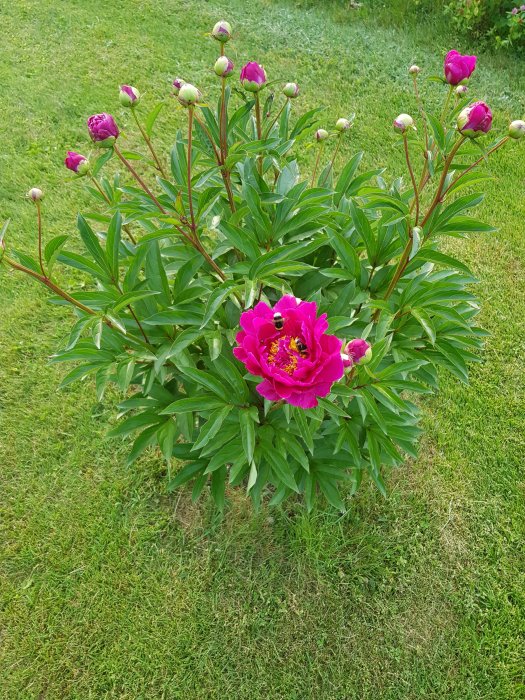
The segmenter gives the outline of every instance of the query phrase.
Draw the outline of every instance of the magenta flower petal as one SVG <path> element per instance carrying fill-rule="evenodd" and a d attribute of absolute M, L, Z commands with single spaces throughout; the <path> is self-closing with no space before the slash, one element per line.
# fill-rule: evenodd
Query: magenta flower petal
<path fill-rule="evenodd" d="M 328 327 L 325 313 L 317 317 L 317 303 L 302 301 L 290 295 L 285 295 L 276 304 L 273 309 L 263 302 L 258 303 L 254 308 L 241 314 L 240 323 L 242 329 L 236 336 L 237 346 L 233 350 L 234 356 L 245 365 L 247 371 L 256 376 L 261 376 L 264 381 L 256 387 L 259 394 L 272 401 L 282 400 L 302 408 L 314 408 L 317 404 L 317 397 L 327 396 L 333 383 L 343 376 L 344 369 L 341 354 L 342 341 L 335 336 L 325 334 Z"/>

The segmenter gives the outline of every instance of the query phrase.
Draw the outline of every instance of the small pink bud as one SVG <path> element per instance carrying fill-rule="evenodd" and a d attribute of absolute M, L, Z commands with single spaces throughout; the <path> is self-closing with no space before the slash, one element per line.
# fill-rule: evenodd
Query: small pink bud
<path fill-rule="evenodd" d="M 225 56 L 220 56 L 215 63 L 214 67 L 214 71 L 218 76 L 223 78 L 228 77 L 232 74 L 234 67 L 233 63 L 230 59 Z"/>
<path fill-rule="evenodd" d="M 39 201 L 43 199 L 44 195 L 41 189 L 35 187 L 31 189 L 30 189 L 26 196 L 35 202 Z"/>
<path fill-rule="evenodd" d="M 179 90 L 178 99 L 181 104 L 185 107 L 191 106 L 197 103 L 202 98 L 202 94 L 196 87 L 189 83 L 185 83 Z"/>
<path fill-rule="evenodd" d="M 509 125 L 509 129 L 508 133 L 510 137 L 517 140 L 523 138 L 525 135 L 525 121 L 521 120 L 515 120 Z"/>
<path fill-rule="evenodd" d="M 175 96 L 178 96 L 180 89 L 185 83 L 187 81 L 185 81 L 181 78 L 176 77 L 173 81 L 172 85 L 173 87 L 173 91 Z"/>
<path fill-rule="evenodd" d="M 64 161 L 65 166 L 70 170 L 80 176 L 87 174 L 89 170 L 89 163 L 88 159 L 84 156 L 76 152 L 68 151 L 66 157 Z"/>
<path fill-rule="evenodd" d="M 291 99 L 292 99 L 296 98 L 299 94 L 299 87 L 296 83 L 290 82 L 285 85 L 283 89 L 283 94 L 287 97 Z"/>
<path fill-rule="evenodd" d="M 329 137 L 329 133 L 325 129 L 321 128 L 316 131 L 316 132 L 315 136 L 317 141 L 319 142 L 323 141 Z"/>
<path fill-rule="evenodd" d="M 129 107 L 136 106 L 139 102 L 141 97 L 138 89 L 132 86 L 122 85 L 120 88 L 119 96 L 119 100 L 122 106 Z"/>
<path fill-rule="evenodd" d="M 415 65 L 410 66 L 409 70 L 409 74 L 417 76 L 421 71 L 420 67 L 414 64 Z"/>
<path fill-rule="evenodd" d="M 395 130 L 400 133 L 404 133 L 409 127 L 415 129 L 413 118 L 409 114 L 402 113 L 394 120 L 393 125 Z"/>
<path fill-rule="evenodd" d="M 468 92 L 468 88 L 466 85 L 460 84 L 455 88 L 455 92 L 459 97 L 465 96 Z"/>
<path fill-rule="evenodd" d="M 230 24 L 226 21 L 222 20 L 222 21 L 217 22 L 213 28 L 212 33 L 213 38 L 222 43 L 226 43 L 231 39 L 232 29 Z"/>
<path fill-rule="evenodd" d="M 363 339 L 357 338 L 350 341 L 346 346 L 342 355 L 343 365 L 347 367 L 358 364 L 366 364 L 372 359 L 372 349 L 369 343 Z"/>
<path fill-rule="evenodd" d="M 88 130 L 91 138 L 96 145 L 100 147 L 105 147 L 109 148 L 113 146 L 119 134 L 119 129 L 112 115 L 105 113 L 93 115 L 87 120 Z"/>

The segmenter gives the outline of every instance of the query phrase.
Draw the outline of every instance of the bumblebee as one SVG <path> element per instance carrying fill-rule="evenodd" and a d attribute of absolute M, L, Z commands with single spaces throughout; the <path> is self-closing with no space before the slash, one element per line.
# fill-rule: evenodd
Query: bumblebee
<path fill-rule="evenodd" d="M 276 330 L 282 330 L 284 326 L 284 319 L 281 314 L 280 312 L 275 312 L 273 316 L 273 323 Z"/>
<path fill-rule="evenodd" d="M 302 341 L 298 340 L 296 344 L 301 357 L 306 358 L 308 355 L 307 347 Z"/>

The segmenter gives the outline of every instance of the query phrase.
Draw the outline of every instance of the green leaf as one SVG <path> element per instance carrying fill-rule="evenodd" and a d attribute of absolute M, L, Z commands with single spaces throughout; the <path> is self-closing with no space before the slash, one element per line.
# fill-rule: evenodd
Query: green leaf
<path fill-rule="evenodd" d="M 242 289 L 242 286 L 232 280 L 227 280 L 221 284 L 209 295 L 204 314 L 204 318 L 201 327 L 204 328 L 212 318 L 227 296 L 229 296 L 235 289 Z"/>
<path fill-rule="evenodd" d="M 314 450 L 314 444 L 312 435 L 306 419 L 306 417 L 303 409 L 296 407 L 294 407 L 293 411 L 295 420 L 300 433 L 307 447 L 313 456 Z"/>
<path fill-rule="evenodd" d="M 106 259 L 104 252 L 97 237 L 94 233 L 89 225 L 81 214 L 78 214 L 77 221 L 77 226 L 84 244 L 93 259 L 102 270 L 111 278 L 111 270 Z"/>
<path fill-rule="evenodd" d="M 207 394 L 202 394 L 177 400 L 170 404 L 160 412 L 163 415 L 189 413 L 187 412 L 212 410 L 223 407 L 225 405 L 224 401 L 217 399 L 215 396 Z"/>
<path fill-rule="evenodd" d="M 239 412 L 239 421 L 243 448 L 249 464 L 251 465 L 253 462 L 255 446 L 255 424 L 250 409 L 241 409 Z"/>
<path fill-rule="evenodd" d="M 205 460 L 198 460 L 185 465 L 169 483 L 167 488 L 169 492 L 174 490 L 196 476 L 203 473 L 207 464 Z"/>
<path fill-rule="evenodd" d="M 119 250 L 121 238 L 121 231 L 122 221 L 120 212 L 117 211 L 112 217 L 108 228 L 106 242 L 106 257 L 108 265 L 114 279 L 118 281 L 119 259 Z"/>
<path fill-rule="evenodd" d="M 215 394 L 228 403 L 229 399 L 229 389 L 216 377 L 208 372 L 190 367 L 180 367 L 182 373 L 192 381 L 210 390 Z"/>
<path fill-rule="evenodd" d="M 66 233 L 55 237 L 48 242 L 45 247 L 44 255 L 47 265 L 47 273 L 50 277 L 51 275 L 53 267 L 60 252 L 65 243 L 70 238 Z M 0 236 L 0 245 L 1 243 L 1 234 Z"/>
<path fill-rule="evenodd" d="M 279 482 L 296 492 L 300 492 L 299 491 L 289 464 L 278 451 L 270 449 L 263 453 L 266 460 L 270 465 L 275 476 L 278 478 Z"/>
<path fill-rule="evenodd" d="M 220 429 L 224 421 L 232 409 L 232 406 L 227 405 L 213 412 L 206 423 L 205 423 L 200 432 L 197 440 L 193 445 L 192 450 L 200 449 L 206 445 L 217 433 Z"/>
<path fill-rule="evenodd" d="M 164 106 L 163 102 L 156 105 L 149 113 L 146 118 L 144 123 L 144 127 L 148 137 L 152 137 L 151 136 L 155 122 Z"/>
<path fill-rule="evenodd" d="M 169 284 L 163 263 L 159 245 L 157 241 L 152 241 L 148 243 L 148 250 L 145 262 L 145 276 L 149 288 L 154 291 L 158 292 L 158 302 L 163 306 L 169 306 L 171 302 L 171 296 Z"/>

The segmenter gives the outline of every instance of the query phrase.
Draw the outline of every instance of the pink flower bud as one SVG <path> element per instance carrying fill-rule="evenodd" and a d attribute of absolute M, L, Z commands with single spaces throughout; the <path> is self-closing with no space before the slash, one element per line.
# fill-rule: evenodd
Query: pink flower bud
<path fill-rule="evenodd" d="M 185 83 L 180 89 L 178 95 L 178 99 L 181 104 L 186 107 L 192 106 L 198 102 L 202 98 L 202 94 L 196 87 L 189 83 Z"/>
<path fill-rule="evenodd" d="M 43 199 L 44 195 L 41 189 L 35 187 L 35 188 L 30 189 L 26 196 L 35 202 L 39 201 Z"/>
<path fill-rule="evenodd" d="M 455 50 L 451 50 L 447 54 L 444 61 L 444 71 L 446 81 L 451 85 L 457 85 L 468 79 L 476 68 L 477 56 L 462 55 Z"/>
<path fill-rule="evenodd" d="M 172 86 L 173 84 L 173 91 L 175 96 L 178 96 L 180 89 L 185 83 L 186 81 L 178 77 L 173 80 Z"/>
<path fill-rule="evenodd" d="M 329 133 L 325 129 L 321 128 L 316 131 L 316 132 L 315 136 L 317 141 L 319 142 L 323 141 L 329 137 Z"/>
<path fill-rule="evenodd" d="M 140 99 L 140 93 L 135 87 L 126 85 L 121 85 L 119 95 L 119 100 L 122 106 L 129 107 L 135 106 L 139 103 Z"/>
<path fill-rule="evenodd" d="M 232 73 L 234 68 L 234 64 L 230 59 L 225 56 L 220 56 L 215 63 L 214 68 L 214 72 L 220 77 L 229 77 Z"/>
<path fill-rule="evenodd" d="M 509 125 L 509 129 L 508 133 L 510 137 L 517 140 L 523 138 L 525 135 L 525 121 L 521 120 L 515 120 Z"/>
<path fill-rule="evenodd" d="M 335 127 L 337 131 L 342 132 L 346 131 L 350 129 L 352 124 L 351 121 L 345 118 L 341 118 L 337 120 Z"/>
<path fill-rule="evenodd" d="M 299 94 L 299 87 L 296 83 L 290 82 L 285 85 L 283 89 L 283 94 L 287 97 L 291 99 L 292 99 L 296 98 Z"/>
<path fill-rule="evenodd" d="M 465 96 L 468 92 L 468 87 L 465 85 L 460 84 L 455 88 L 455 92 L 459 97 Z"/>
<path fill-rule="evenodd" d="M 112 147 L 119 135 L 119 129 L 112 115 L 105 113 L 93 115 L 87 120 L 88 130 L 91 138 L 96 145 L 100 147 Z"/>
<path fill-rule="evenodd" d="M 257 92 L 265 85 L 267 78 L 264 68 L 256 62 L 248 62 L 242 69 L 240 75 L 240 81 L 245 90 L 252 92 Z"/>
<path fill-rule="evenodd" d="M 420 67 L 414 64 L 415 65 L 410 66 L 409 70 L 409 74 L 417 76 L 420 72 L 421 71 Z"/>
<path fill-rule="evenodd" d="M 415 129 L 413 118 L 409 114 L 402 113 L 394 120 L 393 125 L 395 130 L 400 133 L 404 133 L 409 127 Z"/>
<path fill-rule="evenodd" d="M 73 172 L 79 175 L 85 175 L 89 170 L 89 163 L 88 159 L 84 156 L 76 152 L 68 151 L 64 163 L 67 168 Z"/>
<path fill-rule="evenodd" d="M 226 43 L 230 40 L 232 32 L 231 25 L 226 21 L 223 20 L 216 23 L 212 31 L 213 38 L 222 43 Z"/>
<path fill-rule="evenodd" d="M 345 348 L 342 356 L 344 368 L 359 364 L 366 364 L 372 359 L 372 350 L 370 344 L 364 339 L 357 338 L 350 341 Z"/>
<path fill-rule="evenodd" d="M 457 127 L 461 134 L 474 138 L 486 133 L 491 129 L 492 121 L 492 112 L 486 103 L 482 102 L 476 102 L 462 110 L 458 116 L 457 121 Z"/>

